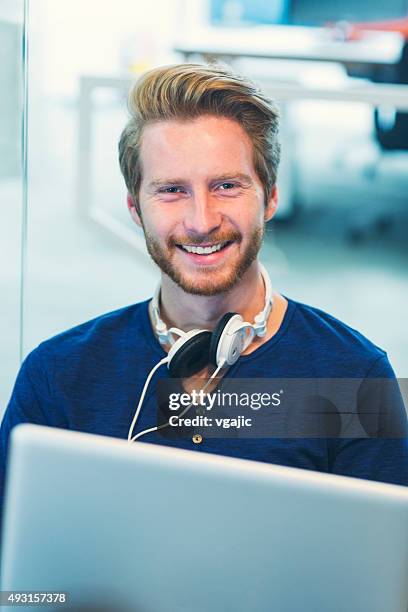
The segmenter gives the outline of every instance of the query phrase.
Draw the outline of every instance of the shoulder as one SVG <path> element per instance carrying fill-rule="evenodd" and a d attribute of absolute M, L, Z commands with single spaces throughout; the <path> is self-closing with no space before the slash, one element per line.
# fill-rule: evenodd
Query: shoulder
<path fill-rule="evenodd" d="M 96 356 L 98 351 L 105 352 L 109 349 L 124 350 L 131 339 L 139 339 L 141 331 L 146 329 L 147 305 L 149 300 L 146 300 L 99 316 L 60 333 L 42 342 L 30 355 L 31 359 L 38 358 L 39 360 L 53 356 L 70 356 L 92 354 Z"/>
<path fill-rule="evenodd" d="M 103 402 L 103 397 L 111 395 L 111 388 L 119 388 L 129 370 L 135 374 L 135 361 L 142 363 L 154 349 L 149 348 L 149 336 L 147 302 L 145 301 L 101 315 L 56 335 L 41 343 L 27 355 L 19 371 L 9 406 L 9 412 L 29 415 L 32 422 L 58 422 L 67 414 L 72 415 L 72 406 L 77 402 L 79 406 L 95 393 L 98 402 Z M 43 421 L 38 415 L 43 412 Z"/>
<path fill-rule="evenodd" d="M 335 361 L 338 367 L 344 362 L 345 369 L 349 373 L 355 368 L 355 376 L 365 375 L 379 364 L 383 364 L 386 370 L 390 369 L 386 351 L 382 349 L 360 332 L 337 318 L 321 309 L 288 298 L 289 305 L 293 308 L 292 327 L 296 336 L 300 339 L 305 353 L 313 353 L 314 358 L 321 363 Z"/>

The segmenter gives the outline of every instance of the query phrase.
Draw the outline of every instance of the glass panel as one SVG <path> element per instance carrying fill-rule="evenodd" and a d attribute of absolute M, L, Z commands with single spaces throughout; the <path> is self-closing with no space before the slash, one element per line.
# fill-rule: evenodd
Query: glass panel
<path fill-rule="evenodd" d="M 22 43 L 24 15 L 24 5 L 22 0 L 0 0 L 0 9 L 0 169 L 0 289 L 1 301 L 0 332 L 0 416 L 4 410 L 19 365 L 20 335 L 21 228 L 22 218 L 23 187 L 21 164 L 22 103 L 23 97 Z"/>
<path fill-rule="evenodd" d="M 132 224 L 126 209 L 125 190 L 117 163 L 117 139 L 126 120 L 125 94 L 131 82 L 147 68 L 183 59 L 172 51 L 175 42 L 186 35 L 198 45 L 201 26 L 210 22 L 211 1 L 155 0 L 142 6 L 132 0 L 118 0 L 114 3 L 36 0 L 30 11 L 29 186 L 28 268 L 25 308 L 24 353 L 49 336 L 99 314 L 151 296 L 158 275 L 145 253 L 142 232 Z M 382 200 L 386 212 L 391 201 L 405 204 L 406 183 L 406 154 L 401 160 L 402 171 L 386 172 L 376 160 L 377 143 L 372 139 L 372 108 L 365 105 L 349 106 L 339 102 L 297 102 L 281 133 L 286 139 L 284 154 L 296 162 L 297 182 L 292 179 L 303 212 L 297 223 L 276 225 L 266 238 L 262 259 L 273 274 L 275 288 L 291 297 L 320 307 L 350 324 L 387 349 L 399 375 L 407 370 L 406 332 L 401 329 L 406 292 L 406 251 L 397 233 L 374 233 L 374 240 L 353 251 L 344 238 L 348 231 L 347 217 L 356 208 L 365 219 L 371 215 L 372 203 Z M 265 84 L 272 75 L 286 75 L 288 67 L 305 77 L 305 63 L 275 63 L 255 61 L 250 64 L 237 60 L 234 65 Z M 1 229 L 4 234 L 2 260 L 18 270 L 20 218 L 16 218 L 14 227 L 18 232 Z M 337 83 L 337 77 L 345 78 L 343 67 L 319 67 L 318 83 Z M 13 290 L 5 290 L 11 316 L 18 325 L 18 282 Z M 378 179 L 367 182 L 365 168 L 373 157 Z M 8 216 L 21 214 L 20 197 L 16 206 L 7 205 Z M 285 200 L 284 165 L 280 175 L 281 207 Z M 8 360 L 18 356 L 16 334 L 13 350 L 6 350 Z M 311 83 L 316 73 L 315 65 L 310 69 Z M 404 231 L 404 224 L 395 223 L 396 230 Z"/>

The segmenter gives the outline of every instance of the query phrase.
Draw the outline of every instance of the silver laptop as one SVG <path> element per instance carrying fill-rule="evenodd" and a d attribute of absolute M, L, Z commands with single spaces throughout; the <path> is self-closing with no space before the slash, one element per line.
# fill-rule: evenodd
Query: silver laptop
<path fill-rule="evenodd" d="M 122 440 L 23 424 L 13 431 L 3 535 L 1 590 L 31 593 L 68 593 L 69 603 L 47 604 L 47 609 L 149 612 L 406 612 L 408 607 L 408 488 L 395 486 L 142 443 L 129 444 Z"/>

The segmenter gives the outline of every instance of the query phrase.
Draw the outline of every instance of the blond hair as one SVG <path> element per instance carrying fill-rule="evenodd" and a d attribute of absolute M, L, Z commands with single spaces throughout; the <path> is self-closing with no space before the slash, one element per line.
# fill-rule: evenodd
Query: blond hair
<path fill-rule="evenodd" d="M 119 163 L 128 190 L 138 208 L 138 197 L 141 180 L 140 144 L 143 128 L 150 123 L 168 120 L 192 120 L 205 114 L 228 118 L 236 121 L 246 132 L 253 144 L 254 166 L 265 192 L 265 202 L 268 200 L 276 180 L 280 156 L 280 145 L 278 139 L 279 115 L 276 105 L 250 80 L 234 73 L 224 65 L 177 64 L 150 70 L 139 79 L 130 91 L 128 105 L 131 116 L 121 135 L 119 143 Z"/>

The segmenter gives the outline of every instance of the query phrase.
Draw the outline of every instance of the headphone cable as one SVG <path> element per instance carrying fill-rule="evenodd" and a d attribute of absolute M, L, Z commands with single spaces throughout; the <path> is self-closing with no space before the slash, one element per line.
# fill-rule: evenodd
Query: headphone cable
<path fill-rule="evenodd" d="M 145 383 L 140 400 L 128 433 L 128 443 L 134 442 L 143 435 L 162 429 L 170 425 L 169 421 L 161 425 L 150 428 L 139 433 L 132 437 L 133 432 L 140 412 L 144 397 L 149 383 L 153 375 L 161 365 L 167 362 L 167 358 L 163 358 L 151 371 Z M 210 382 L 214 379 L 225 364 L 225 359 L 223 359 L 204 386 L 200 391 L 205 392 Z M 192 401 L 179 416 L 179 418 L 184 416 L 194 403 Z"/>

